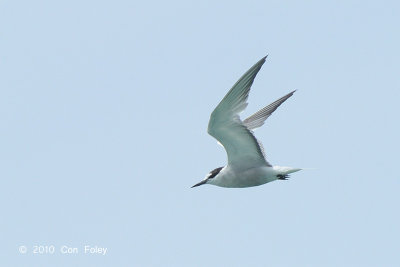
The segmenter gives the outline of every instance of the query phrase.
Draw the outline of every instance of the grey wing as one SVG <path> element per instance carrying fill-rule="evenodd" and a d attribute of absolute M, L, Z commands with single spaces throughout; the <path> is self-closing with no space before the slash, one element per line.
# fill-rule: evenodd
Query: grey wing
<path fill-rule="evenodd" d="M 258 72 L 264 63 L 266 57 L 264 57 L 248 70 L 235 84 L 225 96 L 211 114 L 208 129 L 208 133 L 219 141 L 224 147 L 227 153 L 228 159 L 228 164 L 232 164 L 241 165 L 245 164 L 260 165 L 264 165 L 271 166 L 266 161 L 263 155 L 262 148 L 252 133 L 241 121 L 238 114 L 246 108 L 249 91 Z"/>
<path fill-rule="evenodd" d="M 275 101 L 267 106 L 258 111 L 243 121 L 243 125 L 247 127 L 248 129 L 252 130 L 261 127 L 264 123 L 267 118 L 284 102 L 290 97 L 293 95 L 296 90 L 295 90 Z"/>

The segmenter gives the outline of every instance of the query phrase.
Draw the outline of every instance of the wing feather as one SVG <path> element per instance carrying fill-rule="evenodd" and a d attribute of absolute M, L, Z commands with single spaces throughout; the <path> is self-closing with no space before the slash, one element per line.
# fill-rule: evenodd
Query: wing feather
<path fill-rule="evenodd" d="M 293 95 L 296 90 L 295 90 L 275 101 L 267 106 L 258 111 L 243 121 L 243 125 L 245 125 L 248 129 L 252 130 L 261 127 L 264 123 L 267 118 L 284 102 Z"/>
<path fill-rule="evenodd" d="M 247 100 L 251 86 L 255 78 L 265 61 L 266 57 L 264 57 L 248 70 L 234 85 L 214 110 L 211 115 L 208 127 L 208 133 L 219 141 L 224 147 L 227 153 L 228 159 L 228 164 L 245 165 L 264 165 L 271 166 L 264 157 L 262 148 L 257 140 L 252 133 L 241 121 L 238 114 L 245 109 L 247 105 Z"/>

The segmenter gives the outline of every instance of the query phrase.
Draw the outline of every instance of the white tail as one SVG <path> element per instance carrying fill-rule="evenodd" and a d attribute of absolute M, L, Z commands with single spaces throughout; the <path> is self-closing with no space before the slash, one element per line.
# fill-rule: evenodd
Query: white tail
<path fill-rule="evenodd" d="M 273 166 L 274 169 L 279 173 L 285 175 L 296 172 L 302 170 L 302 168 L 283 167 L 281 166 Z"/>

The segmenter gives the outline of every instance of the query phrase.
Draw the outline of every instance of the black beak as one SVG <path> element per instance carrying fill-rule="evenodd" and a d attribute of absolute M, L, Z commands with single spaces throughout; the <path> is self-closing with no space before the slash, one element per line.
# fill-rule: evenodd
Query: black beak
<path fill-rule="evenodd" d="M 203 180 L 200 182 L 192 186 L 191 188 L 196 187 L 201 185 L 206 184 L 207 180 L 205 180 L 207 179 Z"/>

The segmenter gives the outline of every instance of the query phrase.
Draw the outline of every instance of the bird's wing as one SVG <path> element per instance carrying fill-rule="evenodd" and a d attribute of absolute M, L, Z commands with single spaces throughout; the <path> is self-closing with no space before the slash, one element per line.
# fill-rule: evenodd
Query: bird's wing
<path fill-rule="evenodd" d="M 253 130 L 262 126 L 267 118 L 284 102 L 290 97 L 294 94 L 295 90 L 277 100 L 265 107 L 255 113 L 243 121 L 243 125 L 247 127 L 249 130 Z"/>
<path fill-rule="evenodd" d="M 228 164 L 251 166 L 257 166 L 264 165 L 271 166 L 266 160 L 263 155 L 262 147 L 252 133 L 242 122 L 239 117 L 239 113 L 245 109 L 247 105 L 247 100 L 250 88 L 258 72 L 265 61 L 266 57 L 264 57 L 248 70 L 234 85 L 214 110 L 211 115 L 208 127 L 208 133 L 219 141 L 224 147 L 227 153 L 228 159 Z"/>

